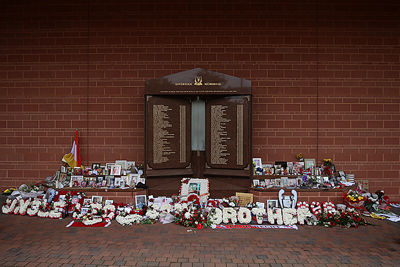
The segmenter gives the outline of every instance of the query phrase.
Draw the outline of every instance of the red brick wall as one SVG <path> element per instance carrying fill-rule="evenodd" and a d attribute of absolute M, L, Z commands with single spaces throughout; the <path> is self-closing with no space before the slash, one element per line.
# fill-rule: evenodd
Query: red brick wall
<path fill-rule="evenodd" d="M 82 1 L 43 1 L 39 3 L 28 1 L 10 1 L 2 4 L 0 35 L 0 145 L 0 184 L 2 188 L 40 179 L 55 172 L 63 154 L 69 151 L 75 129 L 79 128 L 81 151 L 84 162 L 108 162 L 123 158 L 143 162 L 144 142 L 143 97 L 145 80 L 193 68 L 200 67 L 252 80 L 254 101 L 253 124 L 253 154 L 268 162 L 279 160 L 295 161 L 294 154 L 301 152 L 308 158 L 333 158 L 337 167 L 356 174 L 356 178 L 369 178 L 371 190 L 382 188 L 392 197 L 400 200 L 399 158 L 400 80 L 398 19 L 399 5 L 396 1 L 254 1 L 200 1 L 190 4 L 183 1 L 91 1 L 90 5 Z"/>

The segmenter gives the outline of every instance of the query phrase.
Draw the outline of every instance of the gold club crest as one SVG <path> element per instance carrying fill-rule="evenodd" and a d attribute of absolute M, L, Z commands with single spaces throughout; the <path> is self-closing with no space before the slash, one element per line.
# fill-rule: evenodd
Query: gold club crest
<path fill-rule="evenodd" d="M 194 81 L 194 85 L 199 86 L 203 85 L 202 80 L 202 76 L 197 76 Z"/>

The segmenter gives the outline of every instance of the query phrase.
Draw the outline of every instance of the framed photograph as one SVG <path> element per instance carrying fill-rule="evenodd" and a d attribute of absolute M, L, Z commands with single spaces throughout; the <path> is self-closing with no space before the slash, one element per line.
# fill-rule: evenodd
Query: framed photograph
<path fill-rule="evenodd" d="M 103 180 L 101 183 L 101 187 L 106 187 L 107 185 L 107 180 Z"/>
<path fill-rule="evenodd" d="M 287 187 L 288 185 L 288 177 L 281 177 L 281 179 L 280 186 L 283 187 Z"/>
<path fill-rule="evenodd" d="M 316 176 L 316 181 L 318 184 L 322 184 L 323 182 L 323 180 L 321 176 Z"/>
<path fill-rule="evenodd" d="M 135 166 L 135 161 L 127 161 L 127 168 L 125 169 L 129 170 L 133 169 Z"/>
<path fill-rule="evenodd" d="M 194 193 L 197 194 L 200 200 L 200 203 L 204 203 L 207 202 L 209 194 L 209 183 L 208 179 L 190 178 L 183 178 L 181 181 L 181 188 L 180 193 L 181 199 L 186 200 L 189 195 Z"/>
<path fill-rule="evenodd" d="M 92 199 L 92 203 L 100 203 L 101 205 L 102 201 L 102 196 L 92 196 L 91 201 Z"/>
<path fill-rule="evenodd" d="M 112 165 L 115 165 L 115 163 L 106 163 L 106 168 L 107 170 L 111 170 Z"/>
<path fill-rule="evenodd" d="M 147 204 L 147 199 L 146 195 L 136 195 L 135 198 L 135 207 L 138 209 L 142 209 L 144 205 L 145 207 Z"/>
<path fill-rule="evenodd" d="M 95 177 L 91 177 L 89 180 L 88 185 L 88 187 L 95 187 L 96 185 L 96 178 Z"/>
<path fill-rule="evenodd" d="M 296 187 L 297 185 L 296 179 L 295 178 L 292 178 L 288 179 L 288 186 L 291 187 Z"/>
<path fill-rule="evenodd" d="M 116 165 L 112 165 L 111 168 L 111 173 L 109 174 L 114 175 L 118 176 L 121 175 L 121 165 L 114 164 Z"/>
<path fill-rule="evenodd" d="M 100 167 L 102 170 L 101 175 L 107 175 L 108 174 L 107 170 L 108 171 L 106 167 L 107 166 L 100 166 Z"/>
<path fill-rule="evenodd" d="M 266 185 L 265 180 L 260 180 L 260 185 L 261 187 L 265 187 Z"/>
<path fill-rule="evenodd" d="M 107 186 L 112 187 L 114 187 L 114 183 L 115 179 L 114 176 L 109 176 L 109 178 L 107 178 Z"/>
<path fill-rule="evenodd" d="M 301 177 L 297 177 L 299 178 L 296 178 L 296 185 L 298 186 L 302 186 L 303 184 L 303 179 Z"/>
<path fill-rule="evenodd" d="M 253 186 L 256 187 L 260 185 L 260 180 L 256 179 L 253 179 Z"/>
<path fill-rule="evenodd" d="M 114 186 L 116 187 L 120 187 L 121 185 L 121 181 L 123 180 L 119 177 L 116 177 L 114 182 Z"/>
<path fill-rule="evenodd" d="M 267 209 L 279 208 L 278 207 L 278 200 L 267 200 Z"/>
<path fill-rule="evenodd" d="M 127 168 L 127 161 L 125 160 L 116 160 L 115 163 L 115 165 L 120 165 L 122 170 L 126 170 Z"/>
<path fill-rule="evenodd" d="M 82 176 L 71 176 L 70 183 L 70 185 L 68 186 L 73 187 L 77 187 L 81 185 L 81 180 L 82 182 L 83 178 Z"/>
<path fill-rule="evenodd" d="M 83 206 L 84 206 L 88 205 L 92 203 L 92 199 L 90 198 L 85 198 L 83 202 Z"/>
<path fill-rule="evenodd" d="M 138 182 L 139 182 L 140 176 L 139 174 L 131 174 L 133 173 L 129 174 L 130 180 L 131 178 L 130 183 L 130 187 L 135 187 Z"/>
<path fill-rule="evenodd" d="M 303 169 L 304 171 L 304 162 L 295 162 L 293 166 L 294 173 L 300 173 L 300 170 Z"/>
<path fill-rule="evenodd" d="M 304 159 L 304 167 L 305 169 L 309 169 L 313 167 L 315 167 L 316 163 L 315 164 L 315 159 Z"/>
<path fill-rule="evenodd" d="M 266 186 L 272 185 L 271 184 L 271 179 L 264 179 L 265 185 Z"/>
<path fill-rule="evenodd" d="M 275 180 L 274 178 L 274 185 L 277 187 L 281 187 L 281 179 L 280 178 L 276 178 Z"/>
<path fill-rule="evenodd" d="M 113 204 L 113 200 L 105 200 L 105 205 L 108 205 Z"/>
<path fill-rule="evenodd" d="M 263 168 L 262 161 L 262 159 L 260 158 L 253 158 L 254 165 L 256 165 L 253 167 L 258 168 Z"/>
<path fill-rule="evenodd" d="M 100 168 L 100 163 L 92 163 L 92 170 L 96 170 Z"/>

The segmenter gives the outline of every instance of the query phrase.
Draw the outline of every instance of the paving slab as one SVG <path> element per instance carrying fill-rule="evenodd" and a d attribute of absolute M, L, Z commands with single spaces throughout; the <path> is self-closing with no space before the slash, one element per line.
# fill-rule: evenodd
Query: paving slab
<path fill-rule="evenodd" d="M 136 225 L 123 227 L 114 221 L 108 228 L 65 228 L 71 219 L 58 220 L 16 215 L 2 215 L 0 219 L 0 259 L 3 266 L 144 266 L 340 266 L 352 265 L 363 266 L 400 266 L 400 223 L 391 223 L 384 221 L 367 219 L 376 226 L 364 226 L 357 228 L 328 228 L 317 226 L 299 226 L 299 230 L 273 229 L 248 229 L 214 230 L 209 228 L 190 231 L 186 228 L 173 224 Z"/>

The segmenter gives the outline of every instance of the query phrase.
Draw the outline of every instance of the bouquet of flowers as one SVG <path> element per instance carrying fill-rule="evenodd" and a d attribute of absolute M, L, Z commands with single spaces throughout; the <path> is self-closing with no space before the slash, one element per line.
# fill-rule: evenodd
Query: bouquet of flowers
<path fill-rule="evenodd" d="M 364 205 L 365 199 L 359 192 L 355 191 L 350 189 L 347 193 L 344 193 L 343 198 L 344 196 L 344 201 L 346 205 L 355 208 L 360 208 Z"/>
<path fill-rule="evenodd" d="M 319 217 L 318 215 L 318 220 L 317 224 L 320 225 L 327 227 L 333 227 L 337 225 L 340 226 L 348 228 L 353 227 L 357 228 L 360 225 L 366 225 L 368 224 L 361 216 L 358 212 L 352 211 L 346 210 L 348 211 L 339 211 L 335 213 L 322 213 Z"/>
<path fill-rule="evenodd" d="M 207 214 L 203 214 L 202 210 L 193 205 L 187 208 L 186 208 L 179 212 L 177 210 L 174 214 L 174 220 L 176 224 L 178 224 L 182 225 L 186 227 L 191 227 L 199 229 L 209 226 L 209 222 L 207 219 Z"/>

